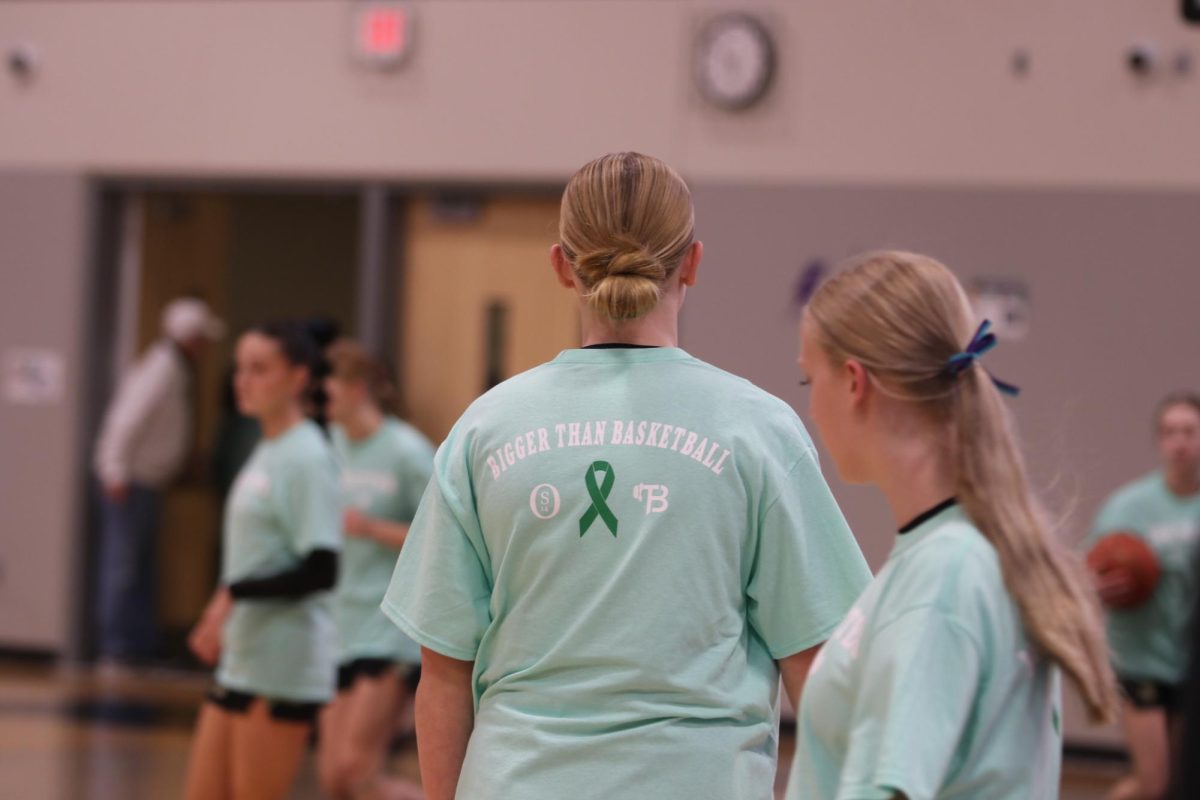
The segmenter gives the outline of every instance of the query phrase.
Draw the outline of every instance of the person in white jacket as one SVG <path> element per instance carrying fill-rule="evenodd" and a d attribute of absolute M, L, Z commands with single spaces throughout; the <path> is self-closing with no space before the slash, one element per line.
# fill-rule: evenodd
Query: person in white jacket
<path fill-rule="evenodd" d="M 98 655 L 103 661 L 134 662 L 152 657 L 157 643 L 154 546 L 163 489 L 177 476 L 187 458 L 192 435 L 191 389 L 193 364 L 200 357 L 208 343 L 223 336 L 224 325 L 201 300 L 186 298 L 169 302 L 162 316 L 163 338 L 150 347 L 122 378 L 107 410 L 95 451 L 95 471 L 102 490 L 96 610 Z"/>

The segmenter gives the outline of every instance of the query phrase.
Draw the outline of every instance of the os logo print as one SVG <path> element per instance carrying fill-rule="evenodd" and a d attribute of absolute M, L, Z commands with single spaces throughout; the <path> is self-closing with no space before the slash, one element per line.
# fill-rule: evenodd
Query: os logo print
<path fill-rule="evenodd" d="M 558 515 L 561 507 L 561 500 L 560 495 L 556 487 L 546 482 L 533 488 L 530 497 L 530 508 L 535 517 L 544 520 L 549 520 Z"/>

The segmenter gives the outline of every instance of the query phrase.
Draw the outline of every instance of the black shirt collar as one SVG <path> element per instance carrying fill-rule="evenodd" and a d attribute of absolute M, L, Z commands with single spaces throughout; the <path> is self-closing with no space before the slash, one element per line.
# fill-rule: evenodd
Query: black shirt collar
<path fill-rule="evenodd" d="M 957 504 L 957 500 L 954 496 L 945 500 L 920 514 L 905 525 L 899 529 L 898 533 L 902 535 L 911 531 L 943 511 Z"/>

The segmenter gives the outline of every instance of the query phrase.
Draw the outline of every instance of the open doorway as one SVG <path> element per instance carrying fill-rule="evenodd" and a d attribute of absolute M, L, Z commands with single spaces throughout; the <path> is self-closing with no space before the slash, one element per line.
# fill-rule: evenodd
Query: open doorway
<path fill-rule="evenodd" d="M 229 334 L 196 364 L 191 395 L 194 424 L 191 455 L 179 478 L 164 492 L 156 551 L 156 609 L 163 660 L 187 663 L 186 634 L 199 615 L 217 579 L 223 495 L 257 438 L 255 424 L 237 415 L 230 384 L 233 347 L 239 332 L 258 322 L 277 318 L 326 320 L 331 328 L 352 333 L 356 330 L 358 302 L 359 201 L 352 191 L 226 191 L 155 189 L 130 189 L 123 198 L 126 218 L 120 247 L 120 301 L 115 309 L 116 373 L 120 373 L 161 337 L 161 310 L 174 298 L 189 296 L 202 299 L 226 322 Z"/>

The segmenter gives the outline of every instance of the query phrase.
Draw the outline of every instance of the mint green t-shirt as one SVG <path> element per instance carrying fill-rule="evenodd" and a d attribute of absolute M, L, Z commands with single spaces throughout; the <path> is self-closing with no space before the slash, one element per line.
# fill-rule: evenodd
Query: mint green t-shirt
<path fill-rule="evenodd" d="M 237 477 L 225 513 L 222 582 L 227 585 L 244 579 L 265 577 L 297 567 L 313 549 L 341 549 L 341 505 L 336 464 L 332 452 L 318 426 L 306 419 L 276 438 L 261 440 Z M 335 683 L 336 634 L 331 608 L 331 592 L 322 592 L 299 598 L 237 600 L 224 628 L 217 682 L 223 687 L 275 699 L 302 702 L 320 702 L 331 698 Z"/>
<path fill-rule="evenodd" d="M 430 478 L 433 462 L 433 446 L 414 427 L 389 416 L 370 437 L 360 442 L 351 441 L 339 427 L 331 428 L 332 439 L 342 467 L 342 486 L 345 505 L 359 510 L 368 516 L 398 523 L 410 523 Z M 410 664 L 420 663 L 420 648 L 383 615 L 380 604 L 391 578 L 399 551 L 373 539 L 347 536 L 343 544 L 335 602 L 335 615 L 338 631 L 340 664 L 360 658 L 382 658 Z"/>
<path fill-rule="evenodd" d="M 818 655 L 804 690 L 797 723 L 797 750 L 787 794 L 788 800 L 887 800 L 902 791 L 908 799 L 967 798 L 974 800 L 1051 800 L 1058 797 L 1061 758 L 1059 670 L 1038 655 L 1025 636 L 1017 608 L 1005 588 L 995 550 L 958 507 L 950 507 L 900 536 L 887 562 Z"/>
<path fill-rule="evenodd" d="M 457 797 L 535 800 L 578 798 L 769 800 L 776 768 L 778 673 L 774 661 L 820 644 L 831 632 L 870 577 L 864 560 L 819 470 L 811 440 L 787 404 L 677 348 L 572 350 L 489 391 L 466 411 L 436 455 L 433 479 L 421 504 L 383 605 L 389 616 L 419 644 L 450 657 L 474 662 L 475 723 L 461 775 Z"/>
<path fill-rule="evenodd" d="M 1114 668 L 1123 679 L 1148 680 L 1174 684 L 1184 681 L 1188 655 L 1187 645 L 1189 618 L 1197 603 L 1196 547 L 1200 537 L 1200 495 L 1182 499 L 1168 489 L 1161 472 L 1154 472 L 1118 490 L 1104 505 L 1086 542 L 1088 548 L 1105 535 L 1117 532 L 1131 532 L 1147 542 L 1159 560 L 1162 574 L 1155 592 L 1145 604 L 1129 610 L 1108 610 L 1107 631 Z"/>

